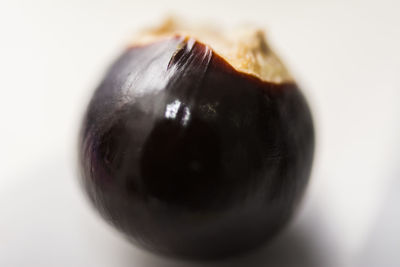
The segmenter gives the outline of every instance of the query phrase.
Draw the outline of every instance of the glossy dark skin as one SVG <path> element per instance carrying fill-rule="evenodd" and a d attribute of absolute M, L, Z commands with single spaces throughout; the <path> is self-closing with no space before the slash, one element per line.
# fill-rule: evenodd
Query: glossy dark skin
<path fill-rule="evenodd" d="M 194 259 L 216 259 L 235 255 L 262 244 L 284 227 L 297 207 L 308 181 L 313 158 L 314 138 L 312 119 L 306 101 L 294 83 L 273 84 L 237 71 L 205 45 L 190 39 L 176 37 L 146 45 L 129 48 L 111 67 L 92 98 L 83 123 L 80 142 L 80 162 L 84 187 L 94 205 L 107 220 L 135 243 L 149 250 L 169 256 Z"/>

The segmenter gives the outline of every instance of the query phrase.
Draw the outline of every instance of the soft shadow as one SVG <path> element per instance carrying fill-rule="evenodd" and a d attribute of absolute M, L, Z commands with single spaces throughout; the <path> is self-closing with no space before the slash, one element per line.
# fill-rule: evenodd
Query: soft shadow
<path fill-rule="evenodd" d="M 303 266 L 310 267 L 319 267 L 326 266 L 324 263 L 320 253 L 318 252 L 318 248 L 313 245 L 312 232 L 298 225 L 289 228 L 276 238 L 268 245 L 245 255 L 218 262 L 207 262 L 197 263 L 181 261 L 177 261 L 148 254 L 144 252 L 136 255 L 130 259 L 132 266 L 149 267 L 266 267 L 270 266 L 277 267 L 299 267 Z"/>

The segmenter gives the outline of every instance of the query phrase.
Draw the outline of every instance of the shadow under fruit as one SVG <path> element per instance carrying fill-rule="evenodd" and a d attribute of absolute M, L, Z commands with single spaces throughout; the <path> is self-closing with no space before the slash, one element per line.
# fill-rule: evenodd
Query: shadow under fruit
<path fill-rule="evenodd" d="M 311 115 L 305 99 L 293 81 L 272 82 L 238 70 L 208 46 L 195 39 L 177 35 L 155 41 L 129 47 L 110 68 L 92 98 L 83 121 L 79 146 L 81 179 L 90 200 L 107 221 L 127 236 L 132 242 L 151 251 L 173 257 L 195 259 L 213 259 L 232 256 L 263 244 L 285 226 L 298 205 L 309 179 L 314 147 L 314 133 Z"/>

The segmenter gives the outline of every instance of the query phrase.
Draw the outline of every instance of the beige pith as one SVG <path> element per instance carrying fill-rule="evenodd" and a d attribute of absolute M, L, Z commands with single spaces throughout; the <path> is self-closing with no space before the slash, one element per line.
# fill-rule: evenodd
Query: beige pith
<path fill-rule="evenodd" d="M 277 83 L 288 82 L 292 81 L 292 78 L 285 67 L 276 55 L 270 48 L 266 40 L 263 30 L 245 28 L 233 31 L 222 32 L 205 27 L 188 27 L 179 22 L 175 19 L 169 18 L 160 25 L 140 32 L 132 41 L 132 45 L 141 45 L 153 42 L 157 40 L 179 35 L 180 36 L 194 38 L 212 48 L 214 52 L 223 58 L 238 71 L 253 75 L 265 81 Z"/>

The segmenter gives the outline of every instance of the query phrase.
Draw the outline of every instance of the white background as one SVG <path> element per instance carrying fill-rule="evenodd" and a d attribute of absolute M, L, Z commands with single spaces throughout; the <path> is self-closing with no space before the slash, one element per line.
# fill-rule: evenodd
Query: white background
<path fill-rule="evenodd" d="M 370 266 L 389 267 L 400 266 L 400 179 L 400 78 L 400 1 L 319 1 L 315 0 L 295 1 L 286 0 L 276 1 L 187 1 L 69 0 L 3 1 L 0 7 L 0 266 L 97 266 L 185 267 L 190 266 L 285 266 L 334 267 Z M 271 44 L 293 72 L 312 106 L 317 132 L 317 148 L 312 180 L 301 210 L 289 228 L 268 247 L 242 258 L 218 264 L 192 264 L 155 257 L 133 247 L 106 225 L 88 205 L 78 187 L 76 171 L 76 140 L 80 119 L 86 103 L 106 67 L 122 49 L 136 30 L 159 22 L 164 15 L 173 12 L 193 22 L 206 21 L 227 28 L 246 22 L 265 27 Z"/>

